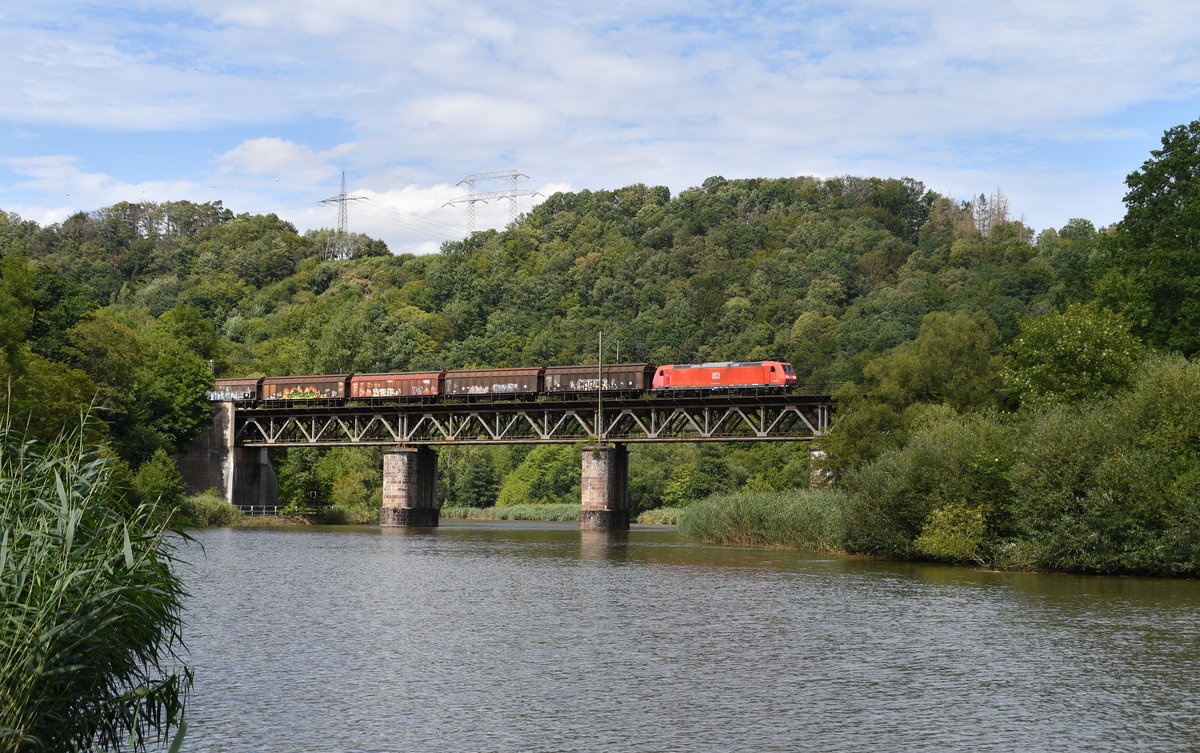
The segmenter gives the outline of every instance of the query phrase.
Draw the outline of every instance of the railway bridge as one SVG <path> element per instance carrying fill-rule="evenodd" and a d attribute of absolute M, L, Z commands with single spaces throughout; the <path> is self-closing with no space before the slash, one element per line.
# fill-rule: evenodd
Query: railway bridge
<path fill-rule="evenodd" d="M 548 443 L 583 444 L 580 527 L 586 529 L 625 529 L 629 526 L 628 445 L 649 442 L 812 441 L 828 432 L 832 402 L 829 394 L 790 393 L 775 395 L 718 394 L 695 397 L 664 396 L 581 400 L 500 400 L 378 405 L 356 404 L 329 406 L 295 403 L 282 407 L 246 407 L 232 401 L 214 402 L 214 422 L 180 461 L 190 492 L 217 487 L 234 506 L 277 505 L 278 493 L 267 450 L 281 447 L 384 446 L 381 526 L 436 526 L 440 519 L 436 488 L 436 447 L 463 444 Z"/>

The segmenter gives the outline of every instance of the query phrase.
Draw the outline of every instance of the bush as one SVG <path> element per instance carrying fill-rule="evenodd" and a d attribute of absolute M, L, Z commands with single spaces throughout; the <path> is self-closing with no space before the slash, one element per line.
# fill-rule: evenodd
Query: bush
<path fill-rule="evenodd" d="M 1006 474 L 1011 462 L 1013 431 L 995 419 L 983 415 L 959 417 L 951 412 L 928 414 L 929 424 L 916 430 L 903 448 L 889 451 L 847 478 L 847 489 L 852 493 L 847 506 L 847 551 L 884 556 L 930 556 L 915 543 L 929 526 L 927 543 L 934 547 L 934 537 L 944 535 L 958 505 L 978 509 L 987 526 L 976 555 L 984 556 L 987 542 L 1008 534 L 1012 491 Z M 932 517 L 940 509 L 945 509 L 935 522 Z"/>
<path fill-rule="evenodd" d="M 140 466 L 134 478 L 133 484 L 140 500 L 160 504 L 162 509 L 171 509 L 180 505 L 184 495 L 184 483 L 180 472 L 174 461 L 163 449 L 158 448 L 150 458 Z"/>
<path fill-rule="evenodd" d="M 244 517 L 243 513 L 237 508 L 225 501 L 215 489 L 211 489 L 200 494 L 184 497 L 178 508 L 178 513 L 194 525 L 210 527 L 227 527 L 237 525 Z"/>
<path fill-rule="evenodd" d="M 973 506 L 963 502 L 955 502 L 938 507 L 931 512 L 915 544 L 918 551 L 935 558 L 956 561 L 973 561 L 981 563 L 988 548 L 987 527 L 983 510 L 978 504 Z"/>
<path fill-rule="evenodd" d="M 170 568 L 176 559 L 163 521 L 169 518 L 152 500 L 136 506 L 111 486 L 110 460 L 77 434 L 46 447 L 0 426 L 0 594 L 4 623 L 0 633 L 0 750 L 144 750 L 165 742 L 173 729 L 182 729 L 183 705 L 192 676 L 180 660 L 183 584 Z"/>
<path fill-rule="evenodd" d="M 1130 389 L 1108 401 L 1085 407 L 1061 407 L 1030 415 L 1023 430 L 1026 437 L 1012 470 L 1019 538 L 1011 556 L 1013 566 L 1088 572 L 1164 575 L 1200 575 L 1200 401 L 1200 366 L 1175 358 L 1159 358 L 1141 372 Z"/>
<path fill-rule="evenodd" d="M 513 471 L 503 478 L 496 501 L 497 506 L 521 506 L 529 504 L 564 504 L 580 498 L 580 481 L 581 451 L 576 447 L 568 445 L 537 445 Z"/>

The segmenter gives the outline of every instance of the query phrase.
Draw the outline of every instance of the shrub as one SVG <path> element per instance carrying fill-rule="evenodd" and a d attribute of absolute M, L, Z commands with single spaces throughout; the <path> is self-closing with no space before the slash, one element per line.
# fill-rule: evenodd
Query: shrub
<path fill-rule="evenodd" d="M 1142 371 L 1131 389 L 1105 402 L 1083 407 L 1062 407 L 1031 414 L 1024 426 L 1025 438 L 1012 470 L 1019 541 L 1013 552 L 1014 565 L 1056 570 L 1164 575 L 1200 575 L 1200 401 L 1200 367 L 1177 358 L 1159 358 Z"/>
<path fill-rule="evenodd" d="M 240 522 L 244 517 L 243 513 L 238 509 L 224 500 L 214 488 L 198 494 L 184 497 L 178 508 L 178 513 L 194 525 L 212 527 L 226 527 L 233 526 Z"/>
<path fill-rule="evenodd" d="M 984 552 L 988 549 L 987 528 L 982 508 L 977 505 L 973 506 L 963 502 L 955 502 L 938 507 L 931 512 L 915 544 L 918 551 L 935 558 L 956 561 L 967 561 L 984 562 Z"/>
<path fill-rule="evenodd" d="M 847 478 L 846 488 L 853 494 L 847 499 L 847 550 L 874 555 L 911 557 L 924 555 L 916 542 L 936 509 L 960 504 L 978 508 L 987 524 L 986 541 L 1007 535 L 1010 521 L 1011 489 L 1006 473 L 1011 462 L 1012 431 L 997 420 L 983 415 L 959 417 L 951 413 L 928 413 L 928 424 L 916 430 L 903 448 L 889 451 Z M 949 520 L 945 515 L 935 528 Z"/>
<path fill-rule="evenodd" d="M 135 475 L 133 483 L 139 499 L 146 502 L 160 503 L 162 509 L 168 510 L 178 506 L 182 501 L 184 494 L 184 483 L 181 474 L 172 458 L 160 447 L 154 453 L 151 458 L 142 464 Z"/>

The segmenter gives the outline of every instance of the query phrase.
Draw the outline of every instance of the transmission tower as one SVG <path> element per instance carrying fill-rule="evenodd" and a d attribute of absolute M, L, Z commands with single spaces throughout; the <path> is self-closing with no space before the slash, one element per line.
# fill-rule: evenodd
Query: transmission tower
<path fill-rule="evenodd" d="M 348 218 L 347 203 L 354 201 L 366 200 L 366 197 L 356 196 L 348 196 L 346 190 L 346 182 L 345 171 L 342 172 L 340 193 L 336 196 L 325 199 L 319 202 L 325 204 L 338 203 L 338 226 L 334 240 L 327 249 L 325 256 L 328 259 L 346 259 L 350 257 L 351 247 L 348 231 Z"/>
<path fill-rule="evenodd" d="M 447 206 L 466 203 L 468 215 L 467 232 L 469 236 L 475 232 L 476 204 L 480 202 L 487 203 L 496 199 L 509 199 L 509 222 L 516 219 L 516 198 L 521 197 L 542 195 L 538 192 L 518 189 L 517 179 L 530 177 L 515 170 L 505 170 L 480 173 L 467 176 L 455 185 L 467 185 L 467 195 L 451 200 L 442 206 Z M 503 179 L 508 178 L 510 182 L 507 189 L 480 193 L 476 191 L 477 181 Z"/>

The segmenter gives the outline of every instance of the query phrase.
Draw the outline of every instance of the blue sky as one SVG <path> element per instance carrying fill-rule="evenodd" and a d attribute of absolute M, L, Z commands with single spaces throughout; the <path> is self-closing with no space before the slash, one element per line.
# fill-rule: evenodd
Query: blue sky
<path fill-rule="evenodd" d="M 336 225 L 336 209 L 319 201 L 337 193 L 343 169 L 351 193 L 368 199 L 350 206 L 350 229 L 385 239 L 394 252 L 428 252 L 465 231 L 465 210 L 442 205 L 464 193 L 455 183 L 468 174 L 515 168 L 528 176 L 519 187 L 546 195 L 559 190 L 610 189 L 636 183 L 668 186 L 676 193 L 711 177 L 859 176 L 912 177 L 943 194 L 960 198 L 1003 190 L 1013 213 L 1038 231 L 1080 216 L 1103 226 L 1122 218 L 1123 179 L 1147 158 L 1167 128 L 1200 118 L 1200 4 L 1186 2 L 849 0 L 838 2 L 534 2 L 262 0 L 186 0 L 82 2 L 46 0 L 0 8 L 0 208 L 44 224 L 121 201 L 221 200 L 235 212 L 277 212 L 303 230 Z M 507 201 L 479 206 L 478 226 L 502 226 L 508 219 Z M 480 191 L 508 185 L 480 183 Z"/>

